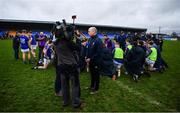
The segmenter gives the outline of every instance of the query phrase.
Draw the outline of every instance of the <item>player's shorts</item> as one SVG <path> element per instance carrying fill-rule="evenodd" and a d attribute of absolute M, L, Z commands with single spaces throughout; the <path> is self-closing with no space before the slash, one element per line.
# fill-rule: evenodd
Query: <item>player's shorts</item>
<path fill-rule="evenodd" d="M 146 58 L 146 61 L 148 65 L 154 65 L 155 63 L 155 61 L 153 61 L 148 58 Z"/>
<path fill-rule="evenodd" d="M 37 46 L 38 45 L 31 45 L 31 49 L 34 49 L 35 50 Z"/>
<path fill-rule="evenodd" d="M 113 60 L 114 64 L 115 68 L 116 66 L 116 71 L 117 69 L 118 71 L 119 67 L 120 69 L 123 64 L 123 62 L 118 62 L 115 60 Z"/>
<path fill-rule="evenodd" d="M 45 57 L 44 60 L 43 64 L 44 63 L 45 64 L 49 64 L 50 63 L 50 59 L 49 59 Z"/>
<path fill-rule="evenodd" d="M 24 53 L 29 52 L 29 48 L 25 49 L 21 49 L 21 53 L 22 51 Z"/>

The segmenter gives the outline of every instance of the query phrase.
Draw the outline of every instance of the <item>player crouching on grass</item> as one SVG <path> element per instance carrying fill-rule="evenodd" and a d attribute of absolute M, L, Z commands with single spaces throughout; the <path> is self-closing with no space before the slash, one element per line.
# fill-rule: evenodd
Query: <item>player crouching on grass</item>
<path fill-rule="evenodd" d="M 43 48 L 44 59 L 42 65 L 39 65 L 39 64 L 36 66 L 31 69 L 47 69 L 47 68 L 54 56 L 54 52 L 52 48 L 53 44 L 51 39 L 49 39 L 46 43 L 44 49 Z"/>
<path fill-rule="evenodd" d="M 29 39 L 26 35 L 26 30 L 22 30 L 22 32 L 20 36 L 20 44 L 22 55 L 24 65 L 25 64 L 27 64 L 26 59 L 26 53 L 28 56 L 29 63 L 31 63 L 31 60 L 29 59 L 31 59 L 29 45 L 30 41 L 29 43 Z"/>

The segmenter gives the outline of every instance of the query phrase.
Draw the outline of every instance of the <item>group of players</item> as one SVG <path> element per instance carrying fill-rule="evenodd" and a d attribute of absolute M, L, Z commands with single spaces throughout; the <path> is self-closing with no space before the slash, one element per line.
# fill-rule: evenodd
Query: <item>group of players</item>
<path fill-rule="evenodd" d="M 17 32 L 17 33 L 14 39 L 13 37 L 13 46 L 15 59 L 18 60 L 19 58 L 19 46 L 22 53 L 22 59 L 24 64 L 28 64 L 26 63 L 32 64 L 36 64 L 38 65 L 32 68 L 33 69 L 46 69 L 48 66 L 50 62 L 50 60 L 53 56 L 55 54 L 53 54 L 54 52 L 52 48 L 53 44 L 52 45 L 52 40 L 46 36 L 43 32 L 38 33 L 34 35 L 32 35 L 32 32 L 28 32 L 25 30 L 21 30 L 23 31 Z M 36 55 L 37 57 L 36 53 L 37 45 L 39 49 L 39 55 L 37 59 Z"/>
<path fill-rule="evenodd" d="M 19 53 L 18 55 L 19 48 L 19 44 L 22 54 L 22 59 L 24 64 L 30 63 L 30 64 L 34 63 L 37 65 L 31 68 L 34 69 L 47 69 L 47 68 L 51 61 L 55 61 L 56 72 L 55 89 L 55 96 L 63 96 L 63 106 L 68 106 L 70 97 L 69 86 L 69 82 L 71 78 L 72 84 L 72 103 L 75 108 L 79 108 L 82 104 L 80 100 L 80 88 L 79 75 L 80 71 L 87 69 L 87 72 L 90 72 L 91 79 L 90 86 L 85 88 L 90 90 L 90 94 L 96 94 L 99 89 L 100 79 L 100 75 L 104 75 L 109 76 L 112 80 L 116 80 L 120 77 L 122 72 L 126 75 L 131 75 L 134 81 L 138 82 L 140 76 L 145 75 L 151 76 L 149 72 L 152 71 L 157 71 L 162 73 L 168 66 L 164 60 L 161 55 L 163 42 L 162 38 L 154 38 L 153 36 L 149 36 L 145 34 L 127 34 L 122 31 L 111 40 L 105 33 L 103 40 L 98 37 L 97 30 L 95 27 L 91 27 L 87 30 L 90 37 L 88 40 L 80 31 L 76 30 L 74 34 L 76 41 L 72 44 L 76 43 L 78 51 L 72 51 L 76 46 L 70 45 L 72 42 L 66 39 L 62 39 L 58 42 L 55 37 L 49 38 L 41 32 L 39 34 L 33 35 L 25 30 L 19 31 L 14 39 L 13 37 L 13 47 L 15 54 L 15 58 L 19 60 Z M 38 60 L 36 57 L 36 49 L 38 45 L 39 50 Z M 28 63 L 26 58 L 28 55 Z M 76 56 L 75 57 L 74 52 L 76 52 Z"/>
<path fill-rule="evenodd" d="M 117 79 L 121 74 L 122 66 L 123 66 L 125 71 L 124 71 L 126 75 L 128 74 L 132 76 L 136 83 L 141 75 L 146 75 L 150 76 L 150 74 L 149 72 L 153 71 L 157 71 L 161 73 L 166 69 L 164 68 L 168 68 L 168 66 L 164 59 L 163 59 L 161 55 L 163 43 L 163 41 L 161 37 L 153 37 L 151 34 L 150 36 L 142 33 L 131 35 L 126 34 L 122 31 L 121 33 L 112 40 L 110 40 L 105 34 L 105 38 L 104 43 L 107 49 L 108 48 L 110 52 L 111 55 L 112 53 L 113 62 L 115 69 L 115 73 L 113 72 L 111 73 L 112 77 L 113 80 Z"/>
<path fill-rule="evenodd" d="M 168 66 L 164 59 L 163 59 L 161 55 L 163 43 L 163 41 L 162 37 L 154 37 L 154 36 L 150 34 L 140 33 L 133 33 L 135 34 L 130 33 L 126 33 L 122 31 L 121 30 L 120 34 L 115 36 L 114 39 L 111 39 L 105 34 L 103 39 L 102 39 L 102 48 L 98 50 L 97 48 L 97 53 L 101 53 L 97 59 L 98 59 L 99 63 L 98 67 L 100 68 L 100 74 L 102 75 L 106 75 L 110 77 L 114 80 L 115 80 L 121 75 L 122 69 L 123 69 L 125 75 L 131 75 L 133 79 L 137 82 L 140 76 L 142 75 L 146 75 L 151 76 L 149 72 L 156 71 L 162 73 Z M 86 62 L 86 59 L 88 51 L 88 46 L 92 46 L 90 39 L 89 41 L 85 39 L 83 40 L 82 41 L 82 48 L 80 57 L 81 59 L 80 63 L 82 68 L 86 66 L 88 72 L 88 62 Z M 100 42 L 96 42 L 100 44 L 101 44 Z M 96 57 L 96 52 L 95 55 Z"/>
<path fill-rule="evenodd" d="M 103 44 L 101 64 L 102 74 L 110 76 L 113 80 L 117 79 L 121 74 L 122 67 L 124 67 L 125 72 L 123 73 L 132 75 L 133 78 L 136 82 L 140 75 L 144 74 L 151 75 L 147 72 L 150 71 L 157 71 L 161 72 L 167 67 L 168 67 L 167 63 L 165 62 L 161 55 L 163 42 L 162 38 L 155 38 L 152 36 L 145 35 L 141 34 L 133 34 L 135 35 L 126 34 L 122 31 L 121 30 L 120 34 L 115 36 L 114 39 L 110 39 L 107 35 L 104 35 L 104 39 L 103 37 L 102 41 Z M 15 59 L 19 59 L 19 53 L 18 55 L 19 48 L 19 44 L 22 54 L 23 63 L 26 64 L 29 62 L 30 64 L 34 63 L 37 64 L 36 66 L 31 69 L 46 69 L 51 61 L 54 57 L 55 54 L 53 48 L 53 43 L 51 38 L 47 38 L 47 36 L 41 32 L 38 34 L 32 35 L 32 32 L 28 32 L 25 30 L 20 31 L 22 32 L 17 32 L 16 36 L 13 39 L 13 47 L 15 55 Z M 77 33 L 81 42 L 81 51 L 79 55 L 80 57 L 80 63 L 79 63 L 81 70 L 85 69 L 86 66 L 88 72 L 88 64 L 86 61 L 88 43 L 89 43 L 87 38 L 81 33 L 78 31 Z M 36 49 L 38 45 L 39 51 L 39 56 L 37 60 L 36 55 Z M 105 57 L 106 55 L 106 58 L 102 58 Z"/>

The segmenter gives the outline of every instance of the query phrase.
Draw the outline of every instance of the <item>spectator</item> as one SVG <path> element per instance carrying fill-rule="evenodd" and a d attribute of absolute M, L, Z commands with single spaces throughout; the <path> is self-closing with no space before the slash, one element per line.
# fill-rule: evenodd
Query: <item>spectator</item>
<path fill-rule="evenodd" d="M 42 60 L 43 58 L 43 50 L 46 42 L 46 38 L 43 32 L 40 32 L 40 34 L 38 38 L 37 37 L 39 49 L 39 60 Z"/>
<path fill-rule="evenodd" d="M 15 38 L 13 38 L 13 42 L 14 56 L 17 61 L 19 58 L 19 53 L 20 39 L 20 34 L 21 33 L 17 32 Z"/>

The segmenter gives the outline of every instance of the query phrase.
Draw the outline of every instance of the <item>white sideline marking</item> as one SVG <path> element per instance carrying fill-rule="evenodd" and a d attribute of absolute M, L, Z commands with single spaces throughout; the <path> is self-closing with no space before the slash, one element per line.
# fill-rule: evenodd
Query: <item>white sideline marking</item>
<path fill-rule="evenodd" d="M 121 88 L 125 89 L 129 92 L 134 94 L 139 97 L 142 98 L 152 104 L 154 104 L 159 106 L 163 105 L 161 103 L 155 100 L 147 95 L 145 95 L 141 93 L 136 91 L 129 87 L 125 85 L 121 82 L 120 81 L 116 81 L 116 82 Z M 142 95 L 143 95 L 143 96 L 142 97 Z"/>

